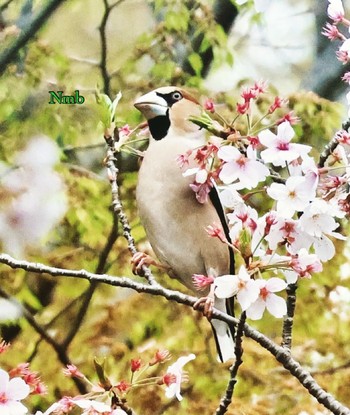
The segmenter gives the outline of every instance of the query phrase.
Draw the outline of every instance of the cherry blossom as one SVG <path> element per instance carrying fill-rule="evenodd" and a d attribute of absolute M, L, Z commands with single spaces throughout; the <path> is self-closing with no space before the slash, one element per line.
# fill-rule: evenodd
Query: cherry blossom
<path fill-rule="evenodd" d="M 240 232 L 244 229 L 248 230 L 250 234 L 253 234 L 257 226 L 258 212 L 254 209 L 247 205 L 239 205 L 231 214 L 227 214 L 227 217 L 231 226 L 230 229 L 230 236 L 232 241 L 239 241 Z"/>
<path fill-rule="evenodd" d="M 265 237 L 265 239 L 268 243 L 271 250 L 276 250 L 279 245 L 286 245 L 288 251 L 292 253 L 296 253 L 302 248 L 308 249 L 311 245 L 313 241 L 313 238 L 301 230 L 299 223 L 300 222 L 290 218 L 285 218 L 278 216 L 276 216 L 272 225 L 271 225 L 269 233 Z"/>
<path fill-rule="evenodd" d="M 86 414 L 87 415 L 92 413 L 95 414 L 103 414 L 106 412 L 111 412 L 111 408 L 110 405 L 106 404 L 106 403 L 95 400 L 83 399 L 72 399 L 72 402 L 77 406 L 84 410 L 83 414 L 81 415 Z"/>
<path fill-rule="evenodd" d="M 26 414 L 28 410 L 20 401 L 28 396 L 30 392 L 30 387 L 26 384 L 24 380 L 18 377 L 10 378 L 8 373 L 2 369 L 0 369 L 0 411 L 1 415 L 19 415 Z"/>
<path fill-rule="evenodd" d="M 79 378 L 83 378 L 85 377 L 82 372 L 80 372 L 78 368 L 76 366 L 72 364 L 68 364 L 66 367 L 66 369 L 63 369 L 63 372 L 66 376 L 71 377 Z"/>
<path fill-rule="evenodd" d="M 287 309 L 285 300 L 273 293 L 284 290 L 288 286 L 283 280 L 279 278 L 274 277 L 267 280 L 262 279 L 256 280 L 256 284 L 260 290 L 257 300 L 246 310 L 247 317 L 253 320 L 260 320 L 266 308 L 274 317 L 279 318 L 283 317 L 287 313 Z"/>
<path fill-rule="evenodd" d="M 335 221 L 334 216 L 338 215 L 338 212 L 329 204 L 325 200 L 317 199 L 307 206 L 304 211 L 299 220 L 300 227 L 304 233 L 310 236 L 316 253 L 322 261 L 326 261 L 332 258 L 335 254 L 334 244 L 332 242 L 327 236 L 345 240 L 347 238 L 335 231 L 340 225 Z"/>
<path fill-rule="evenodd" d="M 225 275 L 215 278 L 214 283 L 214 292 L 216 297 L 221 298 L 229 298 L 237 294 L 237 300 L 241 306 L 242 310 L 244 311 L 258 298 L 259 292 L 259 288 L 256 283 L 256 281 L 251 278 L 248 272 L 244 266 L 241 266 L 237 275 Z"/>
<path fill-rule="evenodd" d="M 267 163 L 271 163 L 275 166 L 285 166 L 285 162 L 290 162 L 309 153 L 311 147 L 306 145 L 294 143 L 289 143 L 295 134 L 293 129 L 288 121 L 286 121 L 277 126 L 277 134 L 272 133 L 270 130 L 263 130 L 259 135 L 260 142 L 267 148 L 261 152 L 261 158 Z"/>
<path fill-rule="evenodd" d="M 323 268 L 322 264 L 320 260 L 316 254 L 310 254 L 304 247 L 295 255 L 293 255 L 289 265 L 291 266 L 292 270 L 288 270 L 284 272 L 288 284 L 295 283 L 299 277 L 304 278 L 302 277 L 310 278 L 312 273 L 321 272 Z"/>
<path fill-rule="evenodd" d="M 287 179 L 286 184 L 277 183 L 273 183 L 267 190 L 268 195 L 272 198 L 277 201 L 277 211 L 281 216 L 288 217 L 292 217 L 295 211 L 299 212 L 304 210 L 304 209 L 315 196 L 315 192 L 310 192 L 310 188 L 307 184 L 305 177 L 299 176 L 292 176 Z"/>
<path fill-rule="evenodd" d="M 344 9 L 343 5 L 342 0 L 329 0 L 329 4 L 327 9 L 327 13 L 328 15 L 334 22 L 338 22 L 342 21 L 345 15 Z"/>
<path fill-rule="evenodd" d="M 332 24 L 331 24 L 327 22 L 325 27 L 323 28 L 322 35 L 326 36 L 329 40 L 333 41 L 338 39 L 345 40 L 345 38 L 342 34 L 338 29 L 336 25 Z"/>
<path fill-rule="evenodd" d="M 266 177 L 270 174 L 269 169 L 255 158 L 255 152 L 250 145 L 247 149 L 247 157 L 236 148 L 232 146 L 222 146 L 218 152 L 218 157 L 225 162 L 218 177 L 226 184 L 229 184 L 238 181 L 236 188 L 239 189 L 251 189 L 256 186 L 259 182 L 264 181 Z"/>
<path fill-rule="evenodd" d="M 19 167 L 11 171 L 2 178 L 3 191 L 10 195 L 1 202 L 0 221 L 0 238 L 6 250 L 18 256 L 22 255 L 24 250 L 29 246 L 41 245 L 42 240 L 61 219 L 66 210 L 67 206 L 64 186 L 62 180 L 54 170 L 54 164 L 58 161 L 59 150 L 52 140 L 45 137 L 38 137 L 31 140 L 26 148 L 17 155 L 16 162 Z"/>
<path fill-rule="evenodd" d="M 171 398 L 176 397 L 180 401 L 183 399 L 181 395 L 181 383 L 184 379 L 183 367 L 190 361 L 195 359 L 196 356 L 193 354 L 188 355 L 180 357 L 176 362 L 169 366 L 166 373 L 167 379 L 166 389 L 165 393 L 167 398 Z"/>

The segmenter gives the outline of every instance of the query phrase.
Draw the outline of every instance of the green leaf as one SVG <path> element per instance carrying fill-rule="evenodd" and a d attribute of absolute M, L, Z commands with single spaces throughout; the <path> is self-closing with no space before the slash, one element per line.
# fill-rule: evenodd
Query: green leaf
<path fill-rule="evenodd" d="M 98 376 L 101 387 L 105 389 L 106 390 L 110 390 L 112 386 L 112 385 L 108 378 L 106 377 L 105 372 L 105 365 L 106 359 L 103 359 L 103 360 L 100 364 L 97 360 L 97 358 L 94 358 L 94 364 L 97 376 Z"/>

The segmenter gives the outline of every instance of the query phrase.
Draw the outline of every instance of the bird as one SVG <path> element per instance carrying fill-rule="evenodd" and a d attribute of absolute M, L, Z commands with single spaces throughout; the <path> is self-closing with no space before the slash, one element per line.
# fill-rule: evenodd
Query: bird
<path fill-rule="evenodd" d="M 146 118 L 150 133 L 150 140 L 139 170 L 136 192 L 136 200 L 140 218 L 150 244 L 162 267 L 166 270 L 169 276 L 178 280 L 200 298 L 201 294 L 192 279 L 193 274 L 211 275 L 215 277 L 234 273 L 234 256 L 232 248 L 215 238 L 209 238 L 205 228 L 214 223 L 220 223 L 229 240 L 229 231 L 223 208 L 220 201 L 217 188 L 213 185 L 207 203 L 199 203 L 194 192 L 190 187 L 191 177 L 185 177 L 177 162 L 177 157 L 201 146 L 206 142 L 205 131 L 189 120 L 189 116 L 199 116 L 203 111 L 197 99 L 183 88 L 172 86 L 164 86 L 147 93 L 136 99 L 134 105 Z M 213 330 L 219 361 L 224 362 L 234 358 L 234 329 L 224 322 L 212 317 L 210 321 Z M 204 297 L 205 309 L 212 300 L 212 306 L 233 316 L 232 298 L 227 300 L 216 298 L 211 291 Z M 195 166 L 195 161 L 190 159 L 188 167 Z"/>

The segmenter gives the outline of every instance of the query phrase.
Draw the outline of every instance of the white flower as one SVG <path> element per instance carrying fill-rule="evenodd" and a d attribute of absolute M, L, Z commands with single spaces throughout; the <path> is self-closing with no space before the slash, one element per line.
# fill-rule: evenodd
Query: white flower
<path fill-rule="evenodd" d="M 165 393 L 167 398 L 171 398 L 176 397 L 180 401 L 183 399 L 181 395 L 181 383 L 183 380 L 183 369 L 184 365 L 188 363 L 189 361 L 194 360 L 196 356 L 193 354 L 188 355 L 180 357 L 175 363 L 168 367 L 166 375 L 164 375 L 163 379 L 165 378 L 171 379 L 170 383 L 165 380 L 166 385 L 167 385 Z"/>
<path fill-rule="evenodd" d="M 35 139 L 29 143 L 26 149 L 17 156 L 17 163 L 21 163 L 19 167 L 12 170 L 2 178 L 2 191 L 6 196 L 0 203 L 0 238 L 5 250 L 19 257 L 27 247 L 38 245 L 42 240 L 61 219 L 66 210 L 66 197 L 64 191 L 64 186 L 61 179 L 52 167 L 58 158 L 58 148 L 50 139 L 41 137 Z"/>
<path fill-rule="evenodd" d="M 237 294 L 237 300 L 241 306 L 242 310 L 245 311 L 258 297 L 260 291 L 256 281 L 251 278 L 244 266 L 241 266 L 239 270 L 238 275 L 225 275 L 215 278 L 214 283 L 214 292 L 216 297 L 221 298 L 229 298 Z"/>
<path fill-rule="evenodd" d="M 243 204 L 238 206 L 234 209 L 233 213 L 226 215 L 229 220 L 230 228 L 230 236 L 233 242 L 239 239 L 240 233 L 242 229 L 246 229 L 252 234 L 257 227 L 258 215 L 257 211 L 249 206 Z"/>
<path fill-rule="evenodd" d="M 84 410 L 83 414 L 89 414 L 92 409 L 94 412 L 101 413 L 110 412 L 111 410 L 111 406 L 106 404 L 106 403 L 94 400 L 82 399 L 72 399 L 72 402 Z"/>
<path fill-rule="evenodd" d="M 294 143 L 289 143 L 295 134 L 293 129 L 289 122 L 285 121 L 277 127 L 277 135 L 268 130 L 262 131 L 259 135 L 259 139 L 262 144 L 268 148 L 261 152 L 261 158 L 267 163 L 271 163 L 275 166 L 285 166 L 286 162 L 290 162 L 306 155 L 311 150 L 310 146 Z"/>
<path fill-rule="evenodd" d="M 327 9 L 327 13 L 329 17 L 335 21 L 341 21 L 344 17 L 344 8 L 342 2 L 342 0 L 329 0 L 329 4 Z"/>
<path fill-rule="evenodd" d="M 287 309 L 285 300 L 273 293 L 286 289 L 287 285 L 283 280 L 274 277 L 266 281 L 262 279 L 256 281 L 260 289 L 259 297 L 246 311 L 248 318 L 255 320 L 257 320 L 261 318 L 264 312 L 265 308 L 274 316 L 277 318 L 281 318 L 287 313 Z"/>
<path fill-rule="evenodd" d="M 288 270 L 284 271 L 284 274 L 289 285 L 290 284 L 295 283 L 299 277 L 304 277 L 309 278 L 311 277 L 311 273 L 320 272 L 322 271 L 323 267 L 318 256 L 315 254 L 311 254 L 304 248 L 302 248 L 297 255 L 294 255 L 290 263 L 293 270 Z"/>
<path fill-rule="evenodd" d="M 335 289 L 330 292 L 329 297 L 333 305 L 332 312 L 338 315 L 340 319 L 346 321 L 350 320 L 350 289 L 346 287 L 342 286 L 336 286 Z"/>
<path fill-rule="evenodd" d="M 310 192 L 309 186 L 307 186 L 306 179 L 301 176 L 293 176 L 288 178 L 285 184 L 273 183 L 267 190 L 268 195 L 275 200 L 277 200 L 277 211 L 281 216 L 288 217 L 292 217 L 295 211 L 302 212 L 309 203 L 315 196 L 314 192 Z"/>
<path fill-rule="evenodd" d="M 250 189 L 256 186 L 259 182 L 264 181 L 266 177 L 270 174 L 269 169 L 262 163 L 256 160 L 254 150 L 250 147 L 247 148 L 247 156 L 241 153 L 236 147 L 230 146 L 222 146 L 218 152 L 218 157 L 225 162 L 219 175 L 220 179 L 226 184 L 229 184 L 238 181 L 236 189 Z"/>
<path fill-rule="evenodd" d="M 23 379 L 17 377 L 10 379 L 8 373 L 0 368 L 0 415 L 21 415 L 26 414 L 29 410 L 19 401 L 27 397 L 30 391 L 30 387 L 25 383 Z"/>
<path fill-rule="evenodd" d="M 22 308 L 19 303 L 5 299 L 6 298 L 0 298 L 0 323 L 2 322 L 6 322 L 15 320 L 19 319 L 22 315 Z"/>
<path fill-rule="evenodd" d="M 335 255 L 335 250 L 334 245 L 330 239 L 326 236 L 330 236 L 339 239 L 345 240 L 346 238 L 335 230 L 340 226 L 335 220 L 333 216 L 337 216 L 337 210 L 322 199 L 316 199 L 306 207 L 299 220 L 299 224 L 302 231 L 307 235 L 311 236 L 316 255 L 323 261 L 327 261 Z"/>
<path fill-rule="evenodd" d="M 223 206 L 231 209 L 235 209 L 240 206 L 245 205 L 245 204 L 239 193 L 237 191 L 235 187 L 236 186 L 229 185 L 224 187 L 222 191 L 220 193 L 220 199 Z"/>

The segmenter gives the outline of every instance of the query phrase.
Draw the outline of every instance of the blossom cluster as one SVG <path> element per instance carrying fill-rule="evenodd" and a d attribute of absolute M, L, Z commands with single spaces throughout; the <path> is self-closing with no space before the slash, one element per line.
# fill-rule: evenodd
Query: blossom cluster
<path fill-rule="evenodd" d="M 0 368 L 0 413 L 4 415 L 24 415 L 29 411 L 21 401 L 31 395 L 42 395 L 46 393 L 46 387 L 42 382 L 38 374 L 31 370 L 28 363 L 23 363 L 8 371 Z M 0 354 L 1 354 L 7 351 L 10 345 L 1 340 L 0 343 Z"/>
<path fill-rule="evenodd" d="M 334 239 L 345 239 L 338 231 L 340 220 L 350 213 L 349 204 L 349 162 L 347 153 L 350 143 L 350 134 L 343 130 L 337 133 L 337 146 L 322 166 L 318 166 L 312 155 L 311 146 L 292 141 L 295 135 L 293 125 L 296 120 L 291 114 L 271 121 L 271 116 L 286 104 L 285 100 L 275 97 L 264 114 L 253 123 L 253 105 L 267 90 L 266 84 L 260 82 L 242 91 L 243 103 L 236 104 L 237 118 L 246 116 L 247 126 L 243 133 L 237 130 L 236 124 L 225 123 L 233 132 L 224 140 L 216 136 L 210 138 L 208 144 L 178 157 L 179 164 L 184 170 L 183 175 L 195 178 L 190 186 L 195 192 L 199 202 L 206 203 L 210 192 L 215 186 L 219 190 L 222 203 L 226 210 L 229 227 L 229 238 L 226 237 L 220 224 L 210 224 L 207 229 L 208 234 L 231 246 L 235 253 L 240 255 L 242 265 L 235 275 L 210 276 L 194 275 L 192 280 L 199 289 L 213 284 L 215 294 L 219 299 L 235 296 L 243 311 L 252 319 L 260 319 L 265 309 L 276 317 L 283 317 L 287 311 L 285 299 L 274 293 L 282 291 L 302 278 L 310 278 L 312 274 L 322 271 L 322 263 L 331 259 L 335 254 Z M 215 105 L 212 101 L 211 106 L 204 106 L 211 114 L 215 114 Z M 198 167 L 186 169 L 187 164 L 192 164 L 194 159 Z M 256 203 L 261 204 L 257 210 Z"/>
<path fill-rule="evenodd" d="M 54 167 L 59 158 L 59 150 L 51 139 L 41 136 L 32 139 L 28 144 L 25 149 L 18 153 L 14 161 L 14 166 L 0 165 L 1 182 L 0 189 L 1 194 L 0 227 L 0 240 L 6 251 L 14 255 L 21 256 L 27 247 L 31 247 L 39 245 L 44 237 L 48 234 L 61 219 L 67 207 L 64 185 L 59 175 L 55 172 Z"/>
<path fill-rule="evenodd" d="M 181 392 L 181 383 L 188 381 L 188 375 L 183 369 L 186 364 L 196 358 L 194 354 L 180 357 L 158 376 L 154 376 L 153 369 L 150 377 L 145 376 L 146 371 L 154 366 L 163 364 L 171 359 L 169 351 L 165 350 L 157 350 L 151 358 L 145 361 L 138 357 L 130 360 L 130 380 L 122 379 L 118 381 L 113 381 L 106 375 L 104 367 L 95 362 L 96 371 L 99 378 L 99 384 L 92 383 L 74 364 L 68 364 L 63 373 L 67 377 L 77 378 L 84 382 L 90 390 L 87 394 L 73 397 L 65 396 L 53 404 L 43 412 L 38 410 L 34 415 L 57 415 L 75 413 L 80 409 L 80 415 L 127 415 L 126 397 L 129 391 L 134 388 L 146 387 L 150 385 L 165 385 L 165 397 L 170 398 L 176 397 L 180 402 L 183 398 Z M 46 393 L 46 388 L 37 373 L 30 370 L 28 363 L 23 363 L 10 370 L 6 371 L 0 368 L 0 413 L 4 415 L 24 415 L 28 413 L 28 409 L 21 401 L 25 399 L 30 395 Z M 6 352 L 10 345 L 0 340 L 0 354 Z"/>

